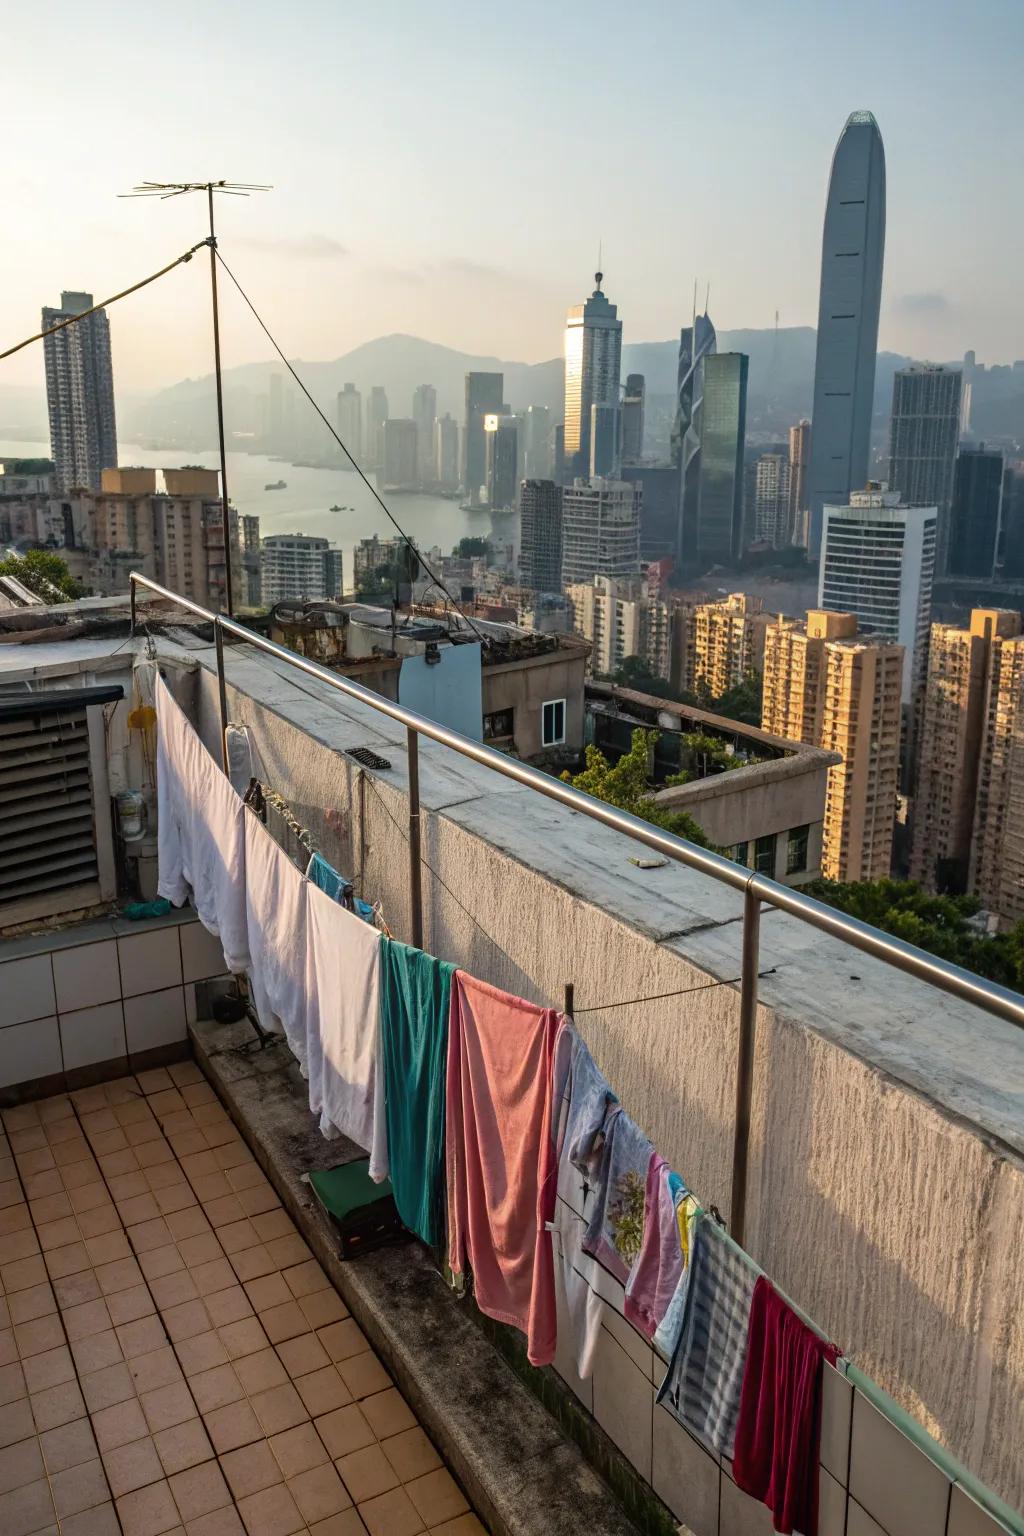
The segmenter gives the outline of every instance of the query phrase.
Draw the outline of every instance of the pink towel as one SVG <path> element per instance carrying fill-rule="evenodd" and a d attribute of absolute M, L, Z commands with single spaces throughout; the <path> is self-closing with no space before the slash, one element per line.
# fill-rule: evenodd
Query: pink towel
<path fill-rule="evenodd" d="M 537 1366 L 550 1363 L 555 1353 L 556 1327 L 552 1240 L 545 1223 L 553 1218 L 556 1190 L 554 1150 L 550 1133 L 551 1070 L 559 1016 L 554 1010 L 542 1009 L 457 971 L 453 977 L 447 1070 L 446 1145 L 448 1196 L 449 1264 L 454 1274 L 462 1274 L 467 1260 L 472 1270 L 476 1303 L 486 1315 L 516 1327 L 527 1335 L 529 1361 Z"/>
<path fill-rule="evenodd" d="M 642 1248 L 626 1283 L 624 1310 L 626 1318 L 648 1338 L 652 1338 L 665 1315 L 683 1271 L 683 1259 L 677 1213 L 669 1180 L 671 1171 L 666 1161 L 655 1152 L 650 1159 L 646 1182 Z"/>

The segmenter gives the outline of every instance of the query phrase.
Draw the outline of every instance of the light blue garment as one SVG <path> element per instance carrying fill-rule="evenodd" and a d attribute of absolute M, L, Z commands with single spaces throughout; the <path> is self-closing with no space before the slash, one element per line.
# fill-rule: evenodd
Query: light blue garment
<path fill-rule="evenodd" d="M 556 1042 L 552 1072 L 553 1099 L 551 1120 L 558 1159 L 569 1163 L 592 1182 L 599 1149 L 598 1144 L 609 1115 L 619 1102 L 572 1023 L 566 1019 L 561 1026 Z"/>
<path fill-rule="evenodd" d="M 594 1188 L 594 1201 L 589 1213 L 589 1223 L 581 1247 L 625 1285 L 642 1246 L 647 1176 L 654 1149 L 648 1138 L 624 1110 L 617 1106 L 608 1117 Z"/>
<path fill-rule="evenodd" d="M 318 853 L 313 853 L 306 870 L 307 878 L 334 901 L 344 905 L 349 905 L 343 900 L 347 891 L 350 895 L 351 909 L 365 921 L 373 923 L 374 917 L 374 910 L 372 906 L 351 895 L 351 884 L 340 874 Z"/>

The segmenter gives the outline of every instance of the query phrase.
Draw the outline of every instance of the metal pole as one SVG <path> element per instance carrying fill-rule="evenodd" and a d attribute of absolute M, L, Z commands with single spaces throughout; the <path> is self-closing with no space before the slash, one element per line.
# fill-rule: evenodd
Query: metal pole
<path fill-rule="evenodd" d="M 130 580 L 130 634 L 134 636 L 136 629 L 136 586 L 134 580 Z"/>
<path fill-rule="evenodd" d="M 228 774 L 228 758 L 226 740 L 226 731 L 228 720 L 224 658 L 223 635 L 220 619 L 218 615 L 214 619 L 214 632 L 221 727 L 220 733 L 222 765 L 224 772 Z"/>
<path fill-rule="evenodd" d="M 226 457 L 221 360 L 219 330 L 216 241 L 214 223 L 213 182 L 207 185 L 209 210 L 211 281 L 217 412 L 219 440 L 225 570 L 225 608 L 229 617 L 234 615 L 234 606 L 231 561 L 230 515 L 226 468 Z"/>
<path fill-rule="evenodd" d="M 572 1018 L 574 1011 L 574 985 L 571 981 L 565 984 L 564 993 L 564 1002 L 563 1013 L 568 1018 Z"/>
<path fill-rule="evenodd" d="M 744 893 L 739 1031 L 737 1061 L 732 1177 L 729 1230 L 738 1244 L 743 1245 L 746 1209 L 749 1143 L 758 991 L 760 899 L 749 883 Z"/>
<path fill-rule="evenodd" d="M 411 942 L 414 948 L 423 948 L 423 927 L 420 850 L 420 809 L 418 743 L 418 733 L 410 726 L 407 733 L 409 792 L 409 815 L 408 819 L 411 915 Z"/>

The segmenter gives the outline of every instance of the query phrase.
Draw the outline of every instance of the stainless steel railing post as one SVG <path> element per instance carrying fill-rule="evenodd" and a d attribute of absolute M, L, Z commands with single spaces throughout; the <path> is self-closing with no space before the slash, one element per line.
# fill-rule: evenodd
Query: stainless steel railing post
<path fill-rule="evenodd" d="M 736 1077 L 736 1092 L 733 1139 L 732 1178 L 730 1202 L 729 1231 L 738 1244 L 743 1245 L 745 1228 L 750 1129 L 758 993 L 760 898 L 754 888 L 752 876 L 744 892 L 743 910 L 741 981 Z"/>
<path fill-rule="evenodd" d="M 412 727 L 407 727 L 407 741 L 409 792 L 408 829 L 411 919 L 411 945 L 422 949 L 423 941 L 422 887 L 421 882 L 421 848 L 418 734 Z"/>
<path fill-rule="evenodd" d="M 220 734 L 222 766 L 226 775 L 228 771 L 228 758 L 226 740 L 226 730 L 228 722 L 228 716 L 224 662 L 223 632 L 219 615 L 213 618 L 219 700 L 220 718 Z"/>

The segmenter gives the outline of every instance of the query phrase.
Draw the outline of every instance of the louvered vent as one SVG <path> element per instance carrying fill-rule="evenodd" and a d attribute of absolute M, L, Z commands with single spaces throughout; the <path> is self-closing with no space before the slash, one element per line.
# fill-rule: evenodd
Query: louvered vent
<path fill-rule="evenodd" d="M 86 708 L 69 708 L 18 719 L 0 720 L 0 922 L 5 908 L 16 902 L 96 880 L 98 873 Z"/>

